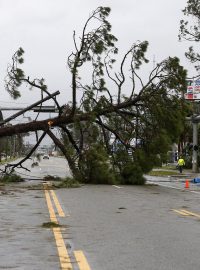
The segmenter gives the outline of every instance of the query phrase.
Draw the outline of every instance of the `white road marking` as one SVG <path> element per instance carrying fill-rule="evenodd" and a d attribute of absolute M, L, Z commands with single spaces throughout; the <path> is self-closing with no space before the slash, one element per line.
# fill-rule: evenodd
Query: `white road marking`
<path fill-rule="evenodd" d="M 120 189 L 121 188 L 123 188 L 116 185 L 112 185 L 112 186 Z"/>

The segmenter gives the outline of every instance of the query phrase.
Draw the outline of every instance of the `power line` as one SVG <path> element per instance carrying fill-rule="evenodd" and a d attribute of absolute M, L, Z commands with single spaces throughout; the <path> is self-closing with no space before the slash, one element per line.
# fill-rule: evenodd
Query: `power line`
<path fill-rule="evenodd" d="M 6 101 L 0 101 L 0 103 L 13 104 L 30 104 L 26 102 L 20 102 Z"/>

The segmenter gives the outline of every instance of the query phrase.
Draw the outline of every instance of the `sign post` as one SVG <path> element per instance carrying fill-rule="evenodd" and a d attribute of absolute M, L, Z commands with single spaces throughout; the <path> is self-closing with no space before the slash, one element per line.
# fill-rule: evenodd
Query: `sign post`
<path fill-rule="evenodd" d="M 192 171 L 195 173 L 199 172 L 198 171 L 198 127 L 199 119 L 195 118 L 196 114 L 195 115 L 193 114 L 192 118 L 193 132 L 193 144 L 192 163 Z M 185 99 L 189 101 L 198 102 L 200 101 L 200 80 L 188 80 L 187 91 L 184 95 Z M 194 109 L 196 104 L 194 102 Z M 197 113 L 196 110 L 194 113 Z"/>

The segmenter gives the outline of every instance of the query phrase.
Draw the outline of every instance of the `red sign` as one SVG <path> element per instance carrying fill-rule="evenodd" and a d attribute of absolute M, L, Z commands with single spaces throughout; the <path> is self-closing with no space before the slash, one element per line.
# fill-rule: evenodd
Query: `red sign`
<path fill-rule="evenodd" d="M 186 93 L 185 95 L 185 99 L 193 100 L 193 93 Z"/>

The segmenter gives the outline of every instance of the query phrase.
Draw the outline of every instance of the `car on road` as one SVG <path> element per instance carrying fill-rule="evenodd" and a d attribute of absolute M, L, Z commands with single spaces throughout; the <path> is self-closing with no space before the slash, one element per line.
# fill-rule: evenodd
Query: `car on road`
<path fill-rule="evenodd" d="M 43 159 L 49 159 L 49 155 L 45 155 L 44 154 Z"/>

